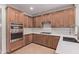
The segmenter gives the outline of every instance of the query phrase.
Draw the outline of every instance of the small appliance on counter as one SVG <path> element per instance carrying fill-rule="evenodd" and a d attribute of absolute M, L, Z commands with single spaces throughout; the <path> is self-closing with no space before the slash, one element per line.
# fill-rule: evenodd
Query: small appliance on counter
<path fill-rule="evenodd" d="M 11 31 L 10 29 L 11 35 L 11 42 L 13 42 L 17 40 L 19 40 L 23 38 L 23 24 L 21 24 L 11 23 Z"/>

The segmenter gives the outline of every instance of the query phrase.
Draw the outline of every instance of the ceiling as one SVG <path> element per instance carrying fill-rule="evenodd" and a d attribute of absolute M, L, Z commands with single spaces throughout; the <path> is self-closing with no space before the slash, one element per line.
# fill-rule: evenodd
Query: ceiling
<path fill-rule="evenodd" d="M 35 15 L 39 15 L 37 14 L 41 13 L 45 11 L 54 10 L 54 9 L 66 7 L 71 5 L 73 4 L 12 4 L 12 6 L 16 7 L 18 9 L 23 11 L 29 15 L 33 15 L 31 16 Z M 30 6 L 31 7 L 35 8 L 32 10 L 30 10 Z"/>

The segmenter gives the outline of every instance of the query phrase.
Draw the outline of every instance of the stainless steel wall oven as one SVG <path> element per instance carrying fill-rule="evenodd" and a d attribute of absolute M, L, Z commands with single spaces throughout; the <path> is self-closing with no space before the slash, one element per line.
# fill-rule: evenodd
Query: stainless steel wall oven
<path fill-rule="evenodd" d="M 11 23 L 11 41 L 15 41 L 19 39 L 22 39 L 23 37 L 23 24 L 21 24 Z"/>

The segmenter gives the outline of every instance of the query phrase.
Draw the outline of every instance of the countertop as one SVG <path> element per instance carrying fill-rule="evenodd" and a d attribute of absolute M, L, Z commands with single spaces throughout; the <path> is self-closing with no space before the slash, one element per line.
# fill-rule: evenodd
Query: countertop
<path fill-rule="evenodd" d="M 37 34 L 48 35 L 53 35 L 51 36 L 55 35 L 54 36 L 66 37 L 70 37 L 77 38 L 77 36 L 73 34 L 61 34 L 55 33 L 47 34 L 39 32 L 29 32 L 31 33 L 26 33 L 23 35 L 32 34 Z"/>

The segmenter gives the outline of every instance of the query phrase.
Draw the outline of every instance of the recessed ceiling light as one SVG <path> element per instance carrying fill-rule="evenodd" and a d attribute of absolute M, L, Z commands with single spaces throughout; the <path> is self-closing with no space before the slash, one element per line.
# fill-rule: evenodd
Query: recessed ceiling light
<path fill-rule="evenodd" d="M 30 10 L 33 10 L 35 8 L 31 7 L 30 6 Z"/>

